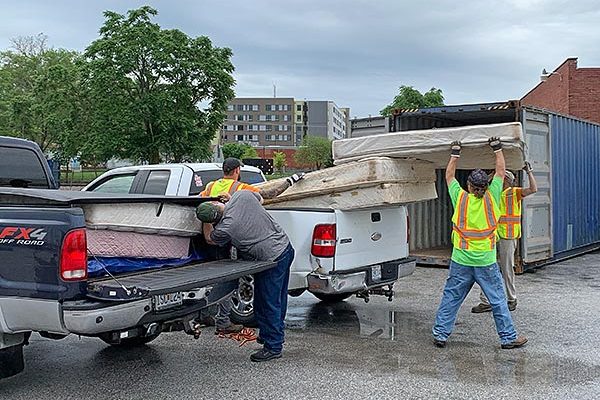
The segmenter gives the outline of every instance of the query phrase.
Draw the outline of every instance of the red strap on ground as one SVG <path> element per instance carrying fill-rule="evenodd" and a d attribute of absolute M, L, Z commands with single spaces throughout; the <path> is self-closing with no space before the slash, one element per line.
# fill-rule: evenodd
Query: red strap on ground
<path fill-rule="evenodd" d="M 255 329 L 249 328 L 244 328 L 238 333 L 233 333 L 225 334 L 221 333 L 217 335 L 219 338 L 223 338 L 230 339 L 240 342 L 239 347 L 240 347 L 249 342 L 256 341 L 257 338 Z"/>

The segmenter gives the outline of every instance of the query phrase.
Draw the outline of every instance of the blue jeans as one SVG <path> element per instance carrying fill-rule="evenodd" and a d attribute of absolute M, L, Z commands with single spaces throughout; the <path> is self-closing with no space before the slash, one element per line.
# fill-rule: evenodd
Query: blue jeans
<path fill-rule="evenodd" d="M 502 344 L 508 344 L 516 339 L 517 335 L 507 303 L 504 287 L 504 282 L 497 263 L 484 267 L 474 267 L 466 266 L 450 261 L 449 273 L 436 317 L 435 325 L 432 330 L 435 339 L 446 341 L 452 332 L 459 308 L 475 282 L 479 284 L 489 301 L 492 309 L 498 335 Z"/>
<path fill-rule="evenodd" d="M 231 296 L 234 291 L 239 287 L 239 280 L 235 280 L 216 285 L 210 293 L 208 297 L 209 301 L 212 302 L 220 299 L 217 308 L 217 313 L 215 318 L 216 329 L 225 329 L 232 325 L 230 318 L 231 308 L 232 310 Z"/>
<path fill-rule="evenodd" d="M 293 248 L 290 244 L 275 261 L 278 262 L 276 266 L 272 268 L 261 272 L 255 275 L 254 302 L 254 309 L 256 321 L 260 331 L 259 335 L 264 342 L 264 347 L 269 350 L 275 352 L 281 352 L 283 347 L 284 339 L 284 330 L 285 326 L 284 322 L 287 309 L 288 289 L 290 271 L 290 267 L 294 258 L 295 252 Z"/>

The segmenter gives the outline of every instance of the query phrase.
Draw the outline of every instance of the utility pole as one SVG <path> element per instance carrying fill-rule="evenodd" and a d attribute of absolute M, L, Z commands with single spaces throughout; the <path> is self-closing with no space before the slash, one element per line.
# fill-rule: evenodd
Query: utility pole
<path fill-rule="evenodd" d="M 273 97 L 276 98 L 276 86 L 274 82 L 273 85 Z"/>

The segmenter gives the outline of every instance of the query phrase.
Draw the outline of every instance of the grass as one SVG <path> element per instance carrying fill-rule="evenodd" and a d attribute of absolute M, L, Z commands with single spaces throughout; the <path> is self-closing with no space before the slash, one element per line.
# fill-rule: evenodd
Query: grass
<path fill-rule="evenodd" d="M 99 176 L 107 170 L 103 169 L 97 169 L 96 171 L 92 170 L 83 170 L 78 172 L 68 171 L 68 175 L 66 171 L 61 171 L 61 184 L 88 184 Z"/>

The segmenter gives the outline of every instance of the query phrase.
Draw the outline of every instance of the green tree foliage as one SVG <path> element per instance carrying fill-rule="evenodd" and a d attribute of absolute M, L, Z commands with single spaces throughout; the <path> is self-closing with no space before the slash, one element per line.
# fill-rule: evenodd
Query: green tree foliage
<path fill-rule="evenodd" d="M 438 107 L 444 105 L 444 97 L 441 89 L 433 88 L 423 94 L 412 86 L 401 85 L 399 89 L 399 93 L 394 98 L 391 104 L 390 104 L 381 110 L 380 114 L 384 116 L 390 116 L 395 108 L 417 108 Z"/>
<path fill-rule="evenodd" d="M 223 158 L 233 158 L 242 159 L 248 145 L 237 143 L 227 143 L 222 146 Z"/>
<path fill-rule="evenodd" d="M 282 173 L 287 165 L 286 154 L 283 152 L 274 152 L 273 155 L 273 162 L 275 171 L 279 173 Z"/>
<path fill-rule="evenodd" d="M 254 147 L 247 145 L 246 144 L 244 151 L 244 152 L 242 155 L 242 159 L 257 158 L 259 158 L 257 151 Z"/>
<path fill-rule="evenodd" d="M 125 15 L 109 11 L 104 13 L 105 22 L 100 31 L 100 37 L 85 50 L 85 88 L 88 93 L 91 110 L 92 145 L 103 153 L 111 149 L 114 155 L 154 163 L 164 160 L 177 161 L 207 158 L 210 154 L 210 143 L 224 119 L 227 103 L 234 95 L 233 88 L 234 80 L 231 74 L 234 68 L 230 60 L 232 53 L 230 49 L 214 47 L 208 37 L 202 36 L 193 39 L 177 29 L 165 30 L 151 20 L 158 13 L 155 9 L 146 6 L 130 11 Z"/>
<path fill-rule="evenodd" d="M 20 137 L 35 141 L 45 153 L 52 153 L 55 158 L 66 160 L 78 154 L 86 141 L 83 127 L 87 118 L 80 85 L 81 79 L 81 58 L 79 54 L 71 51 L 48 49 L 46 45 L 46 37 L 42 35 L 31 37 L 24 37 L 13 39 L 13 49 L 0 53 L 0 134 Z"/>
<path fill-rule="evenodd" d="M 296 162 L 302 165 L 307 165 L 312 168 L 319 169 L 333 165 L 332 152 L 332 143 L 329 139 L 322 137 L 310 135 L 306 135 L 301 146 L 295 154 L 295 158 Z"/>

